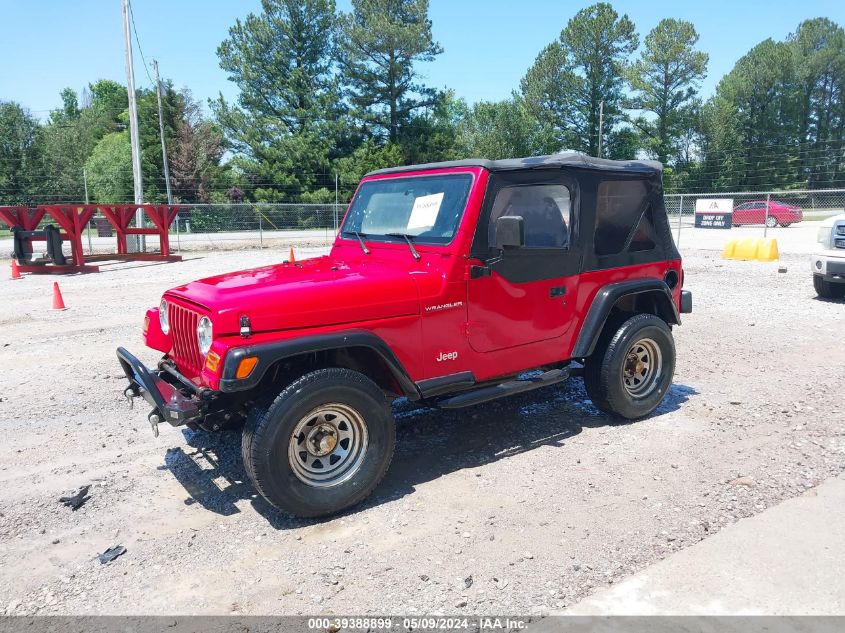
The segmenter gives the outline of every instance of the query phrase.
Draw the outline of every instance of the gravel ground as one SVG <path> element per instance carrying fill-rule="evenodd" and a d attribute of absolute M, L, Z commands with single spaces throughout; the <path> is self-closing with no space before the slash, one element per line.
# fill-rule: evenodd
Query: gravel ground
<path fill-rule="evenodd" d="M 672 391 L 653 418 L 632 424 L 619 424 L 593 409 L 579 380 L 471 409 L 448 413 L 397 403 L 398 442 L 395 460 L 385 480 L 364 506 L 331 521 L 299 521 L 281 516 L 254 493 L 241 466 L 239 433 L 212 434 L 164 428 L 157 440 L 150 434 L 144 405 L 128 410 L 114 348 L 124 344 L 152 364 L 157 356 L 139 343 L 143 309 L 156 304 L 163 289 L 194 277 L 280 260 L 278 252 L 246 251 L 193 256 L 181 264 L 107 266 L 102 274 L 59 278 L 69 311 L 49 312 L 51 277 L 0 282 L 0 425 L 4 438 L 0 452 L 0 614 L 348 614 L 483 613 L 542 614 L 560 609 L 672 553 L 845 470 L 845 420 L 840 395 L 845 379 L 845 304 L 815 299 L 805 256 L 784 256 L 785 275 L 772 264 L 725 262 L 705 250 L 686 252 L 686 285 L 694 292 L 695 310 L 676 331 L 678 366 Z M 90 499 L 75 512 L 57 499 L 89 483 Z M 128 551 L 107 565 L 95 555 L 117 544 Z M 320 249 L 298 248 L 299 258 Z"/>

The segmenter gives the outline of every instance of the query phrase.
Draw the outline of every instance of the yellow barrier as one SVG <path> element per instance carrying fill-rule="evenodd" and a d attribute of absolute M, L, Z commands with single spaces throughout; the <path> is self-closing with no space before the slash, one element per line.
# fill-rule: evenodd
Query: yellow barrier
<path fill-rule="evenodd" d="M 722 253 L 722 259 L 728 259 L 750 261 L 750 260 L 771 262 L 779 260 L 779 253 L 776 239 L 770 238 L 747 238 L 729 240 L 725 246 Z"/>

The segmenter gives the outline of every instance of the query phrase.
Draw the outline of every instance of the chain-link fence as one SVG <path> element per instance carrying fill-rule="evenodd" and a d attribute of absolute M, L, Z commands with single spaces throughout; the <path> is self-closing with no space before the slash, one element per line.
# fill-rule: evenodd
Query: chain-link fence
<path fill-rule="evenodd" d="M 827 217 L 845 212 L 845 189 L 803 191 L 731 192 L 684 194 L 665 194 L 665 203 L 676 242 L 686 248 L 721 248 L 725 237 L 755 237 L 774 236 L 787 245 L 794 244 L 794 250 L 804 251 L 814 246 L 818 222 Z M 346 208 L 346 204 L 284 204 L 241 203 L 237 204 L 199 204 L 181 207 L 179 215 L 170 230 L 171 251 L 283 247 L 294 245 L 327 246 L 332 243 Z M 113 252 L 115 245 L 113 231 L 106 218 L 95 214 L 85 232 L 82 243 L 87 253 Z M 5 251 L 11 251 L 11 236 L 4 224 L 0 229 L 0 246 Z M 157 236 L 146 236 L 146 250 L 158 249 Z M 40 224 L 53 222 L 48 216 Z"/>
<path fill-rule="evenodd" d="M 275 204 L 243 203 L 245 204 L 197 205 L 181 209 L 171 231 L 175 239 L 177 249 L 188 248 L 230 248 L 240 244 L 244 246 L 270 246 L 280 242 L 301 242 L 327 245 L 332 242 L 345 209 L 344 205 L 326 204 Z"/>
<path fill-rule="evenodd" d="M 204 250 L 300 246 L 329 246 L 334 240 L 338 226 L 345 212 L 345 204 L 279 204 L 241 203 L 237 204 L 211 204 L 181 205 L 177 218 L 170 227 L 170 248 L 172 252 Z M 98 211 L 92 218 L 83 232 L 83 249 L 87 254 L 115 252 L 115 234 L 110 222 Z M 12 251 L 12 235 L 5 224 L 0 223 L 0 248 L 4 254 Z M 159 250 L 158 237 L 154 235 L 144 236 L 145 250 L 153 252 Z M 37 224 L 39 229 L 55 222 L 48 214 Z M 149 218 L 145 216 L 143 225 L 149 229 L 153 226 Z M 35 242 L 35 250 L 43 250 L 44 242 Z M 70 243 L 64 242 L 63 249 L 69 255 Z M 129 226 L 136 227 L 134 219 Z M 135 236 L 129 236 L 130 243 Z"/>
<path fill-rule="evenodd" d="M 828 217 L 845 212 L 845 189 L 811 190 L 677 194 L 665 194 L 665 204 L 676 241 L 679 245 L 683 242 L 691 246 L 698 246 L 713 241 L 712 237 L 726 234 L 715 229 L 723 229 L 737 237 L 777 237 L 789 242 L 810 244 L 814 242 L 818 223 Z"/>

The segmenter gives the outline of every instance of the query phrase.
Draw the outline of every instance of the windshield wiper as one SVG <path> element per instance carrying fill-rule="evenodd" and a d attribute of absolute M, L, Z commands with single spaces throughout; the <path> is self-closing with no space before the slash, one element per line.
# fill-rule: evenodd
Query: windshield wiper
<path fill-rule="evenodd" d="M 343 232 L 347 234 L 352 234 L 356 236 L 362 249 L 365 255 L 369 255 L 370 253 L 361 236 L 365 236 L 369 235 L 365 233 L 360 233 L 357 231 L 352 230 L 348 230 Z"/>
<path fill-rule="evenodd" d="M 413 241 L 412 241 L 415 237 L 415 236 L 403 233 L 387 233 L 384 235 L 391 237 L 403 238 L 406 241 L 415 260 L 419 261 L 421 257 L 414 246 Z"/>

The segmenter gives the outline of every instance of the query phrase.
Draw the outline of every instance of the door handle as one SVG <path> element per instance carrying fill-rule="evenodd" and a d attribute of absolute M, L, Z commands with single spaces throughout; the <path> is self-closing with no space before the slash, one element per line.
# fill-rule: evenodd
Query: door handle
<path fill-rule="evenodd" d="M 550 288 L 549 294 L 551 298 L 563 297 L 566 293 L 566 286 L 556 286 Z"/>

